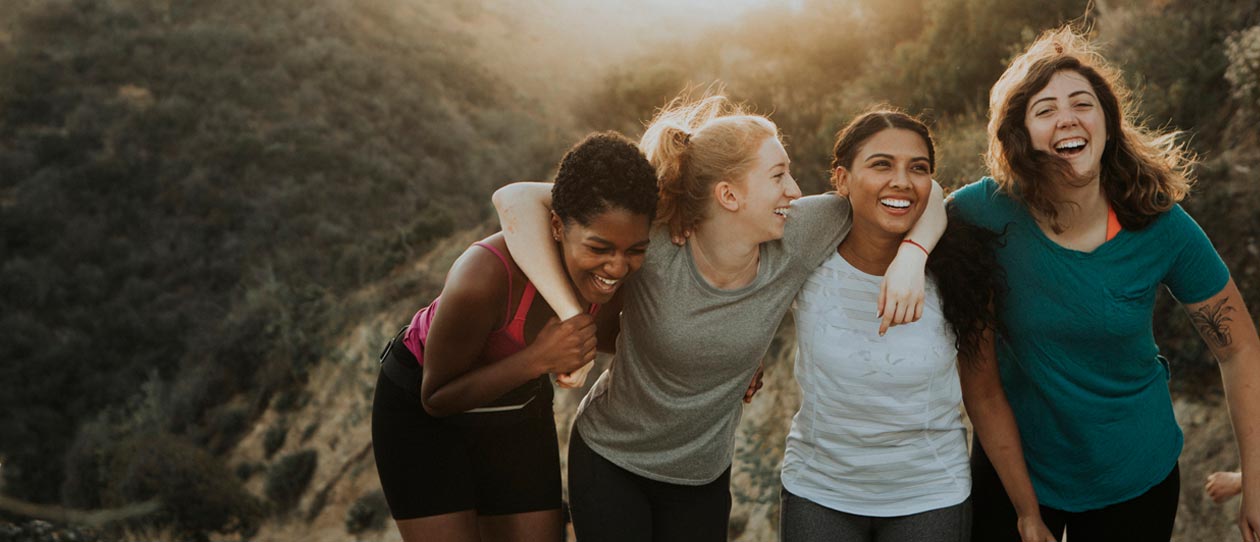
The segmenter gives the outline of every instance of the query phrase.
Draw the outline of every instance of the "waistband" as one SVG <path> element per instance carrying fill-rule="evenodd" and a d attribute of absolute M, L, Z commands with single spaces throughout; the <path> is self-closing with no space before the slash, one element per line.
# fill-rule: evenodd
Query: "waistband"
<path fill-rule="evenodd" d="M 506 393 L 487 405 L 466 411 L 453 417 L 461 417 L 469 415 L 521 412 L 523 413 L 552 415 L 551 406 L 553 393 L 548 375 L 542 375 L 538 378 L 530 381 Z M 423 376 L 423 370 L 417 359 L 404 344 L 404 337 L 409 326 L 404 326 L 386 345 L 378 358 L 382 370 L 388 379 L 418 400 L 420 400 L 420 387 Z"/>

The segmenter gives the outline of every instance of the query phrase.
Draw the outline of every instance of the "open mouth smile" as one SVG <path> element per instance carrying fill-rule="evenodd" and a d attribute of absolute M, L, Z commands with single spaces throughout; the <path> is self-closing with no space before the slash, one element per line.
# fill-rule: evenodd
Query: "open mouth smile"
<path fill-rule="evenodd" d="M 598 291 L 606 293 L 610 293 L 616 290 L 620 282 L 620 279 L 608 279 L 592 273 L 593 280 L 592 281 Z"/>
<path fill-rule="evenodd" d="M 1084 138 L 1078 137 L 1074 137 L 1059 141 L 1054 145 L 1055 153 L 1062 157 L 1069 158 L 1081 154 L 1085 149 L 1087 142 Z"/>

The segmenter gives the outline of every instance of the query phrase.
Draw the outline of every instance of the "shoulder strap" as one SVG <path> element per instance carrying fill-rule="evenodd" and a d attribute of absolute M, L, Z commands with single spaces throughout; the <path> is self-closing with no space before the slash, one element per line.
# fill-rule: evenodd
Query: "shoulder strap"
<path fill-rule="evenodd" d="M 473 245 L 489 250 L 498 257 L 503 264 L 508 278 L 508 294 L 506 297 L 506 301 L 504 323 L 500 330 L 507 328 L 511 323 L 512 318 L 511 307 L 511 299 L 513 291 L 511 266 L 504 255 L 499 250 L 493 246 L 482 242 L 477 242 Z"/>
<path fill-rule="evenodd" d="M 532 282 L 527 281 L 524 290 L 521 300 L 518 305 L 516 312 L 509 325 L 505 327 L 506 333 L 510 336 L 517 342 L 521 344 L 525 343 L 524 329 L 526 320 L 531 306 L 536 296 L 537 291 Z"/>

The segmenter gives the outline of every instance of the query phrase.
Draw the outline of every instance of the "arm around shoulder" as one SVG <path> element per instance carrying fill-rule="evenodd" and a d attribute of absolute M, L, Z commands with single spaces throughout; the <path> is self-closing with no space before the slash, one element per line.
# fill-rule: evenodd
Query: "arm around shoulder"
<path fill-rule="evenodd" d="M 881 286 L 880 297 L 878 302 L 879 314 L 882 320 L 879 332 L 882 336 L 889 326 L 913 322 L 921 318 L 925 296 L 925 280 L 928 255 L 942 236 L 947 225 L 947 219 L 944 206 L 943 189 L 934 179 L 927 207 L 915 225 L 907 234 L 895 258 L 888 268 Z"/>
<path fill-rule="evenodd" d="M 583 312 L 560 263 L 560 255 L 551 236 L 551 184 L 536 182 L 518 182 L 503 187 L 496 191 L 492 197 L 506 242 L 514 260 L 561 319 L 567 319 Z"/>

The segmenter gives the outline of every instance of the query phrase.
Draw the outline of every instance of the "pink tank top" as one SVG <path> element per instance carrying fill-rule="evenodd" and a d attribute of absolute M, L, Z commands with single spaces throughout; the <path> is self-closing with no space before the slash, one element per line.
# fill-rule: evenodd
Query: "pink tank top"
<path fill-rule="evenodd" d="M 496 247 L 480 242 L 473 244 L 486 249 L 498 256 L 507 271 L 509 299 L 505 312 L 505 324 L 488 336 L 480 358 L 486 361 L 499 361 L 525 348 L 524 328 L 526 319 L 537 292 L 531 281 L 527 282 L 514 316 L 511 312 L 510 295 L 512 288 L 512 269 L 507 259 Z M 403 338 L 404 344 L 422 366 L 424 362 L 423 346 L 440 300 L 440 296 L 429 305 L 419 310 L 414 316 Z M 598 309 L 598 305 L 591 305 L 589 312 L 593 315 Z"/>

